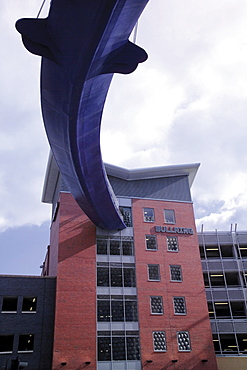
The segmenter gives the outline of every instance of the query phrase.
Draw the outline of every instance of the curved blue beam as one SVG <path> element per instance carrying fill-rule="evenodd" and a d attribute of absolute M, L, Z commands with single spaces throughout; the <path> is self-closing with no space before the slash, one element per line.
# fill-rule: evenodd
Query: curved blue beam
<path fill-rule="evenodd" d="M 42 56 L 41 77 L 41 100 L 43 117 L 50 146 L 64 180 L 79 205 L 96 226 L 106 229 L 113 230 L 125 228 L 115 197 L 107 178 L 100 150 L 100 129 L 102 114 L 106 97 L 114 72 L 127 74 L 133 72 L 139 64 L 147 59 L 146 52 L 128 40 L 129 36 L 148 0 L 53 0 L 47 19 L 20 19 L 16 24 L 16 28 L 22 35 L 22 39 L 25 46 L 30 52 Z"/>

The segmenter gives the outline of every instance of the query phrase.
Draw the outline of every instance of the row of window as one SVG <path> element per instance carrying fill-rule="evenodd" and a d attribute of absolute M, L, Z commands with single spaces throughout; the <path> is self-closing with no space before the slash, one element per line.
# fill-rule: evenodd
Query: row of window
<path fill-rule="evenodd" d="M 97 241 L 97 254 L 102 255 L 124 255 L 128 256 L 130 255 L 134 255 L 134 251 L 133 238 L 122 238 L 124 239 L 116 238 L 109 239 L 107 238 L 98 238 Z M 167 250 L 173 252 L 179 252 L 178 238 L 175 236 L 166 236 Z M 157 240 L 155 235 L 145 235 L 146 249 L 154 251 L 158 250 Z"/>
<path fill-rule="evenodd" d="M 34 334 L 20 334 L 18 340 L 18 352 L 31 352 L 33 351 L 34 341 Z M 13 351 L 14 340 L 14 336 L 13 334 L 11 335 L 0 335 L 0 353 L 12 353 Z"/>
<path fill-rule="evenodd" d="M 145 223 L 146 222 L 155 222 L 155 213 L 153 208 L 143 208 L 143 214 Z M 175 218 L 175 214 L 174 210 L 166 209 L 164 211 L 164 222 L 168 224 L 175 224 L 176 222 Z"/>
<path fill-rule="evenodd" d="M 131 322 L 138 321 L 137 302 L 136 296 L 110 296 L 103 296 L 99 295 L 97 298 L 97 322 Z M 150 310 L 151 314 L 160 315 L 164 313 L 162 296 L 150 296 Z M 186 306 L 184 297 L 173 297 L 174 314 L 179 315 L 186 315 Z"/>
<path fill-rule="evenodd" d="M 246 302 L 244 301 L 216 301 L 214 302 L 208 301 L 208 305 L 209 317 L 212 318 L 216 318 L 233 319 L 242 317 L 246 318 Z"/>
<path fill-rule="evenodd" d="M 201 245 L 200 248 L 200 255 L 202 259 L 209 258 L 246 258 L 247 256 L 247 245 L 243 244 L 239 245 L 234 245 L 236 246 L 230 245 L 206 245 L 205 247 Z"/>
<path fill-rule="evenodd" d="M 135 268 L 132 264 L 124 263 L 103 263 L 99 261 L 97 269 L 97 286 L 114 287 L 136 287 Z M 160 268 L 159 264 L 148 264 L 148 277 L 149 281 L 160 281 Z M 170 277 L 171 281 L 176 282 L 182 282 L 182 272 L 181 265 L 170 265 Z"/>
<path fill-rule="evenodd" d="M 237 334 L 230 333 L 228 334 L 213 334 L 213 340 L 215 351 L 216 354 L 229 355 L 233 354 L 246 355 L 247 353 L 247 333 L 237 333 Z"/>
<path fill-rule="evenodd" d="M 211 287 L 221 287 L 246 286 L 246 282 L 247 274 L 242 272 L 240 274 L 237 272 L 216 271 L 212 272 L 205 272 L 203 275 L 204 279 L 204 283 L 206 288 Z"/>
<path fill-rule="evenodd" d="M 1 312 L 4 313 L 17 313 L 18 304 L 18 297 L 16 296 L 4 296 L 2 300 L 2 305 Z M 22 312 L 36 312 L 37 304 L 37 297 L 24 297 L 23 296 L 21 305 L 22 309 Z M 20 297 L 19 297 L 20 300 L 22 298 Z"/>
<path fill-rule="evenodd" d="M 140 360 L 140 349 L 139 338 L 138 334 L 132 334 L 135 332 L 115 332 L 110 335 L 110 332 L 98 332 L 98 361 L 109 361 L 116 360 L 114 361 L 123 360 Z M 154 352 L 166 352 L 167 350 L 166 334 L 165 331 L 153 331 L 152 335 L 153 337 L 153 348 Z M 178 350 L 180 352 L 187 352 L 191 351 L 190 337 L 188 331 L 180 331 L 176 333 L 177 338 Z"/>

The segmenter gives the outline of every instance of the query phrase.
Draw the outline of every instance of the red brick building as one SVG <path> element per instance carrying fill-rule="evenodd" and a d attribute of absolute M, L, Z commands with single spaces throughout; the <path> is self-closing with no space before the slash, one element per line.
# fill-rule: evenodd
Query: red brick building
<path fill-rule="evenodd" d="M 208 313 L 190 189 L 198 168 L 198 164 L 177 166 L 171 166 L 134 170 L 127 170 L 106 164 L 106 172 L 119 204 L 127 228 L 120 231 L 116 230 L 110 231 L 97 228 L 82 211 L 66 188 L 52 157 L 50 156 L 42 201 L 53 203 L 53 212 L 51 230 L 51 240 L 43 270 L 43 276 L 57 276 L 56 302 L 53 359 L 53 369 L 67 368 L 72 370 L 85 368 L 98 370 L 181 369 L 201 369 L 216 370 L 217 368 Z"/>

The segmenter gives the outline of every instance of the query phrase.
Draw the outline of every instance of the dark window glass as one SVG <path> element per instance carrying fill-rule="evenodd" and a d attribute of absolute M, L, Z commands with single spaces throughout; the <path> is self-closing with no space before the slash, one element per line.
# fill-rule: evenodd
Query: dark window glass
<path fill-rule="evenodd" d="M 14 335 L 0 335 L 0 353 L 7 352 L 11 352 L 13 351 L 13 347 Z"/>
<path fill-rule="evenodd" d="M 164 210 L 164 219 L 165 223 L 174 224 L 175 224 L 175 214 L 174 210 L 166 210 L 168 209 Z"/>
<path fill-rule="evenodd" d="M 219 339 L 217 334 L 213 334 L 213 341 L 215 353 L 219 353 L 221 352 L 220 349 Z"/>
<path fill-rule="evenodd" d="M 144 221 L 147 222 L 154 222 L 155 218 L 154 217 L 154 209 L 152 208 L 145 208 L 143 209 L 144 215 Z"/>
<path fill-rule="evenodd" d="M 170 265 L 170 271 L 171 277 L 171 281 L 182 281 L 182 275 L 181 266 L 179 265 Z"/>
<path fill-rule="evenodd" d="M 189 333 L 185 331 L 179 331 L 181 332 L 177 332 L 178 350 L 181 351 L 191 351 L 191 349 Z"/>
<path fill-rule="evenodd" d="M 110 240 L 110 254 L 113 255 L 120 255 L 120 241 L 118 240 Z"/>
<path fill-rule="evenodd" d="M 221 252 L 221 254 L 223 258 L 229 258 L 234 257 L 233 246 L 231 245 L 222 245 L 220 246 Z"/>
<path fill-rule="evenodd" d="M 109 337 L 98 337 L 98 361 L 111 361 L 111 338 Z"/>
<path fill-rule="evenodd" d="M 216 246 L 206 246 L 206 257 L 209 258 L 219 258 L 220 256 L 219 248 L 217 244 Z"/>
<path fill-rule="evenodd" d="M 222 352 L 225 354 L 233 354 L 238 352 L 237 345 L 236 341 L 235 336 L 234 334 L 220 334 L 220 341 L 222 349 Z"/>
<path fill-rule="evenodd" d="M 239 245 L 239 249 L 241 257 L 243 258 L 247 258 L 247 245 Z"/>
<path fill-rule="evenodd" d="M 135 273 L 135 268 L 124 268 L 124 286 L 127 287 L 134 287 L 136 286 Z"/>
<path fill-rule="evenodd" d="M 122 250 L 123 255 L 133 255 L 133 243 L 132 241 L 128 241 L 124 240 L 126 241 L 122 241 Z"/>
<path fill-rule="evenodd" d="M 98 300 L 97 305 L 97 318 L 98 322 L 109 322 L 110 320 L 110 301 L 108 300 Z"/>
<path fill-rule="evenodd" d="M 237 334 L 237 338 L 239 349 L 241 352 L 245 352 L 246 354 L 247 348 L 247 333 L 240 333 L 242 334 Z"/>
<path fill-rule="evenodd" d="M 22 307 L 22 312 L 36 312 L 37 301 L 37 297 L 25 297 L 23 298 Z"/>
<path fill-rule="evenodd" d="M 210 279 L 212 287 L 213 286 L 225 286 L 225 282 L 223 273 L 222 272 L 218 273 L 217 272 L 215 273 L 210 274 Z"/>
<path fill-rule="evenodd" d="M 158 352 L 162 352 L 166 351 L 166 341 L 165 332 L 163 331 L 157 331 L 153 332 L 153 341 L 154 351 Z"/>
<path fill-rule="evenodd" d="M 113 354 L 113 360 L 124 360 L 126 359 L 125 346 L 125 338 L 123 337 L 114 337 L 112 338 Z"/>
<path fill-rule="evenodd" d="M 234 301 L 230 302 L 233 317 L 235 318 L 242 317 L 246 317 L 246 306 L 244 301 Z"/>
<path fill-rule="evenodd" d="M 215 302 L 214 305 L 215 305 L 215 309 L 216 317 L 219 318 L 230 318 L 231 316 L 230 310 L 228 302 Z"/>
<path fill-rule="evenodd" d="M 131 208 L 129 207 L 120 207 L 120 211 L 123 216 L 123 220 L 126 226 L 128 227 L 132 227 L 132 219 Z"/>
<path fill-rule="evenodd" d="M 226 272 L 225 274 L 227 286 L 239 286 L 241 285 L 240 282 L 239 274 L 236 272 Z"/>
<path fill-rule="evenodd" d="M 123 301 L 112 301 L 111 303 L 112 317 L 112 321 L 124 321 L 124 314 Z"/>
<path fill-rule="evenodd" d="M 101 254 L 106 255 L 107 253 L 107 240 L 105 239 L 98 239 L 97 242 L 97 254 Z"/>
<path fill-rule="evenodd" d="M 186 314 L 185 298 L 183 297 L 173 297 L 174 308 L 174 312 L 175 314 L 182 315 Z"/>
<path fill-rule="evenodd" d="M 210 318 L 214 318 L 215 317 L 214 313 L 214 309 L 213 304 L 212 302 L 208 302 L 208 310 L 209 316 Z"/>
<path fill-rule="evenodd" d="M 151 313 L 154 314 L 163 314 L 163 306 L 162 297 L 160 296 L 152 296 L 150 297 L 151 309 Z"/>
<path fill-rule="evenodd" d="M 126 338 L 127 344 L 127 360 L 140 360 L 140 351 L 139 338 L 135 337 L 128 337 Z"/>
<path fill-rule="evenodd" d="M 97 286 L 109 286 L 109 269 L 106 267 L 98 267 L 97 270 Z"/>
<path fill-rule="evenodd" d="M 177 252 L 179 250 L 178 247 L 178 238 L 176 237 L 167 236 L 167 241 L 168 251 L 172 251 Z"/>
<path fill-rule="evenodd" d="M 160 281 L 160 276 L 159 265 L 155 264 L 152 264 L 148 265 L 148 279 L 154 281 Z"/>
<path fill-rule="evenodd" d="M 7 297 L 3 297 L 2 310 L 2 311 L 9 312 L 17 312 L 17 305 L 18 297 L 14 296 L 9 296 Z"/>
<path fill-rule="evenodd" d="M 199 247 L 200 251 L 200 257 L 204 259 L 205 257 L 204 247 L 202 246 Z"/>
<path fill-rule="evenodd" d="M 111 286 L 114 287 L 122 287 L 123 285 L 122 272 L 122 268 L 111 268 Z"/>
<path fill-rule="evenodd" d="M 209 287 L 210 285 L 209 286 L 209 281 L 208 274 L 207 273 L 203 273 L 203 275 L 205 287 Z"/>
<path fill-rule="evenodd" d="M 18 351 L 21 352 L 26 352 L 33 351 L 34 340 L 34 336 L 33 334 L 29 334 L 27 335 L 21 335 L 19 336 L 19 340 Z"/>
<path fill-rule="evenodd" d="M 125 320 L 128 321 L 132 322 L 134 321 L 138 321 L 137 308 L 137 302 L 135 301 L 125 301 Z"/>
<path fill-rule="evenodd" d="M 157 246 L 156 237 L 155 235 L 146 235 L 146 249 L 149 250 L 157 250 Z"/>

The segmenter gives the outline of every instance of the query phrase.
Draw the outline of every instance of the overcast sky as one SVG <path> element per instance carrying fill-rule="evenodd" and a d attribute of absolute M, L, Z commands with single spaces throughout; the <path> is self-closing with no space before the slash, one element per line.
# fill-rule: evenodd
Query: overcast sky
<path fill-rule="evenodd" d="M 105 162 L 129 168 L 195 163 L 201 163 L 192 191 L 198 230 L 203 223 L 205 230 L 229 230 L 231 225 L 237 223 L 239 231 L 247 229 L 246 217 L 247 213 L 247 132 L 246 128 L 247 102 L 247 5 L 245 0 L 150 0 L 139 21 L 137 37 L 137 43 L 147 51 L 149 59 L 132 74 L 127 76 L 115 75 L 109 92 L 103 117 L 101 138 L 103 158 Z M 42 1 L 32 0 L 0 0 L 1 81 L 0 98 L 1 125 L 0 131 L 0 274 L 38 274 L 49 240 L 50 206 L 40 202 L 49 149 L 41 117 L 39 91 L 39 78 L 40 58 L 26 51 L 14 26 L 16 19 L 24 17 L 36 17 Z M 41 16 L 45 18 L 49 4 L 48 0 Z"/>

